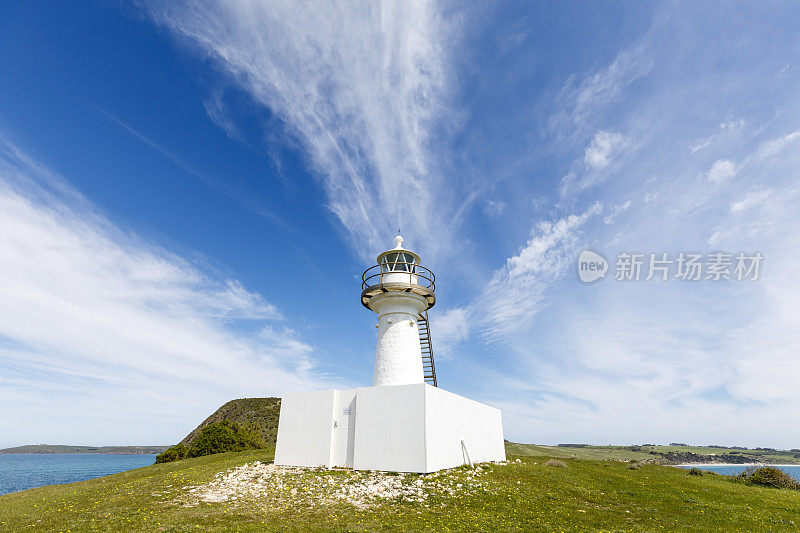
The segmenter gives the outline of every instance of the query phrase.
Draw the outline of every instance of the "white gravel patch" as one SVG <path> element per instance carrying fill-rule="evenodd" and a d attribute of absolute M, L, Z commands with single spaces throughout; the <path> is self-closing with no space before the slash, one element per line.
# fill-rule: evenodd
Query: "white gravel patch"
<path fill-rule="evenodd" d="M 458 469 L 422 475 L 362 471 L 313 469 L 280 466 L 256 461 L 218 474 L 211 482 L 200 486 L 184 487 L 185 491 L 179 501 L 184 506 L 195 506 L 202 502 L 209 503 L 255 502 L 262 506 L 280 508 L 289 505 L 325 505 L 346 504 L 361 508 L 367 508 L 384 501 L 395 501 L 414 502 L 428 507 L 433 496 L 453 496 L 490 490 L 483 478 L 487 471 L 480 466 L 471 470 Z"/>

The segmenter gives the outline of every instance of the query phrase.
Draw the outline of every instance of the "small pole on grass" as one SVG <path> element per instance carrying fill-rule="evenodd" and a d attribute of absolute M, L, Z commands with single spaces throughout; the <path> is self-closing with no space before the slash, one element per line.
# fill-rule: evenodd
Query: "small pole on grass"
<path fill-rule="evenodd" d="M 474 468 L 474 466 L 471 460 L 464 440 L 461 440 L 462 451 L 466 457 L 468 463 L 470 467 L 470 468 Z"/>

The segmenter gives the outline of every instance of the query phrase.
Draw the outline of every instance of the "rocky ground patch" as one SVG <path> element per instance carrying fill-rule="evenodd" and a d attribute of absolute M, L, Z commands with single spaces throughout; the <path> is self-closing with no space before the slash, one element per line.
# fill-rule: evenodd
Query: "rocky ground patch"
<path fill-rule="evenodd" d="M 220 473 L 211 482 L 198 486 L 186 486 L 183 493 L 176 502 L 186 506 L 196 506 L 202 503 L 239 502 L 257 501 L 261 505 L 272 507 L 284 507 L 288 505 L 319 505 L 348 504 L 361 509 L 368 508 L 378 503 L 391 500 L 413 502 L 428 506 L 434 496 L 451 496 L 492 491 L 484 477 L 493 468 L 500 467 L 508 463 L 478 466 L 473 469 L 462 468 L 428 474 L 407 474 L 403 473 L 315 469 L 277 466 L 272 463 L 255 461 Z"/>

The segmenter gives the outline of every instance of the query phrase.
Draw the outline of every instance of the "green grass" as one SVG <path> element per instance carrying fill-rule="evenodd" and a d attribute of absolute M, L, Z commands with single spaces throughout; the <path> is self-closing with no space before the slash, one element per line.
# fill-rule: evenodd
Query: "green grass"
<path fill-rule="evenodd" d="M 506 443 L 508 452 L 523 456 L 547 456 L 551 457 L 602 460 L 635 460 L 662 463 L 668 462 L 659 454 L 671 452 L 680 453 L 692 453 L 707 456 L 704 460 L 708 462 L 714 462 L 719 460 L 718 455 L 728 454 L 743 457 L 749 462 L 759 462 L 775 464 L 800 464 L 800 458 L 795 457 L 799 453 L 783 451 L 743 450 L 728 448 L 692 446 L 641 446 L 635 451 L 628 446 L 597 446 L 573 447 L 547 446 L 528 444 Z"/>
<path fill-rule="evenodd" d="M 739 455 L 755 462 L 760 462 L 776 464 L 800 464 L 800 453 L 787 451 L 781 451 L 759 450 L 749 449 L 745 450 L 729 448 L 717 447 L 683 446 L 651 446 L 644 449 L 660 452 L 669 452 L 707 454 L 714 454 L 719 455 L 726 454 Z"/>
<path fill-rule="evenodd" d="M 193 508 L 177 504 L 192 486 L 210 481 L 216 473 L 256 460 L 271 460 L 271 450 L 261 450 L 222 454 L 156 465 L 93 480 L 65 485 L 44 487 L 0 497 L 0 531 L 220 531 L 309 530 L 330 531 L 421 530 L 634 531 L 788 531 L 800 529 L 800 492 L 743 485 L 723 476 L 693 476 L 678 468 L 646 464 L 633 471 L 626 462 L 576 459 L 558 452 L 578 453 L 592 450 L 525 446 L 521 462 L 493 467 L 480 478 L 487 489 L 454 496 L 439 493 L 428 500 L 428 506 L 414 502 L 390 501 L 362 511 L 346 504 L 312 506 L 292 503 L 275 506 L 264 500 L 201 504 Z M 561 458 L 568 466 L 559 468 L 545 465 L 548 456 Z M 445 474 L 455 482 L 467 475 L 463 468 Z M 348 477 L 345 471 L 310 474 Z M 510 444 L 509 452 L 521 450 Z M 616 456 L 616 449 L 604 452 Z"/>
<path fill-rule="evenodd" d="M 543 457 L 570 458 L 588 460 L 628 461 L 633 460 L 646 461 L 654 461 L 656 457 L 646 452 L 635 452 L 623 447 L 607 446 L 594 446 L 581 448 L 550 446 L 528 444 L 506 443 L 507 454 L 524 457 Z"/>

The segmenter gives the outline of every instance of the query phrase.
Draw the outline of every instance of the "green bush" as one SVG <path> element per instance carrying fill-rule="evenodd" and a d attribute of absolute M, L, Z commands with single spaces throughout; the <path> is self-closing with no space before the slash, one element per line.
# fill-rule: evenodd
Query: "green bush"
<path fill-rule="evenodd" d="M 699 468 L 695 467 L 693 467 L 688 470 L 689 475 L 693 475 L 699 476 L 703 475 L 703 471 Z"/>
<path fill-rule="evenodd" d="M 219 453 L 264 448 L 267 444 L 263 438 L 248 428 L 228 420 L 213 422 L 203 427 L 195 440 L 188 447 L 182 444 L 178 444 L 164 451 L 156 457 L 156 463 L 164 463 L 187 458 L 197 457 Z"/>
<path fill-rule="evenodd" d="M 201 433 L 191 445 L 186 457 L 198 457 L 218 453 L 263 448 L 266 444 L 263 439 L 249 429 L 229 420 L 209 424 L 201 429 Z"/>
<path fill-rule="evenodd" d="M 749 467 L 736 477 L 740 480 L 750 484 L 779 488 L 787 488 L 796 490 L 800 490 L 800 483 L 786 472 L 774 467 L 765 466 L 763 467 Z"/>
<path fill-rule="evenodd" d="M 182 444 L 178 444 L 169 448 L 160 454 L 157 455 L 155 462 L 158 463 L 163 463 L 170 462 L 178 460 L 185 458 L 188 450 L 187 447 Z"/>

